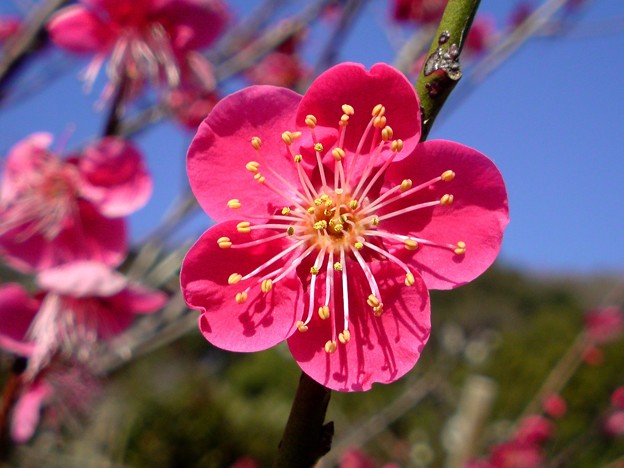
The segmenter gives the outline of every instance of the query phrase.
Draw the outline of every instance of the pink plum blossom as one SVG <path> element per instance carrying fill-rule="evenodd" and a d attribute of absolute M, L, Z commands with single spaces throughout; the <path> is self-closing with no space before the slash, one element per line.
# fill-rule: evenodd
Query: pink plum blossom
<path fill-rule="evenodd" d="M 556 394 L 552 394 L 544 399 L 543 406 L 544 412 L 549 416 L 556 419 L 562 418 L 566 414 L 567 410 L 567 406 L 566 402 L 560 395 Z"/>
<path fill-rule="evenodd" d="M 618 307 L 606 307 L 589 311 L 585 317 L 585 331 L 589 339 L 596 344 L 605 344 L 616 340 L 624 334 L 624 314 Z"/>
<path fill-rule="evenodd" d="M 612 393 L 611 398 L 611 405 L 615 407 L 615 408 L 624 409 L 624 386 L 620 386 L 622 387 L 619 387 Z"/>
<path fill-rule="evenodd" d="M 126 225 L 123 217 L 142 207 L 151 196 L 152 182 L 138 150 L 130 142 L 114 137 L 107 137 L 87 146 L 80 154 L 63 159 L 49 149 L 52 138 L 48 133 L 36 133 L 17 143 L 10 151 L 5 162 L 0 193 L 0 252 L 8 263 L 15 268 L 27 272 L 39 270 L 77 259 L 97 260 L 115 266 L 124 258 L 126 253 Z"/>
<path fill-rule="evenodd" d="M 157 85 L 164 84 L 171 88 L 177 87 L 185 74 L 190 72 L 207 81 L 214 81 L 210 67 L 197 51 L 212 44 L 223 31 L 227 22 L 227 16 L 224 4 L 219 0 L 81 0 L 78 4 L 65 7 L 53 16 L 48 25 L 48 30 L 51 40 L 58 46 L 74 53 L 95 55 L 85 74 L 87 84 L 92 84 L 106 58 L 110 56 L 107 71 L 113 89 L 117 88 L 127 78 L 140 85 L 144 82 L 151 82 Z"/>
<path fill-rule="evenodd" d="M 19 17 L 5 16 L 0 16 L 0 44 L 6 41 L 18 33 L 22 26 L 22 21 Z"/>
<path fill-rule="evenodd" d="M 414 366 L 430 334 L 428 288 L 449 289 L 467 283 L 482 273 L 496 258 L 508 218 L 507 196 L 501 174 L 487 157 L 472 148 L 448 141 L 419 142 L 421 125 L 418 96 L 403 74 L 383 63 L 369 69 L 348 62 L 331 68 L 316 79 L 304 96 L 284 88 L 255 85 L 222 99 L 200 127 L 188 151 L 187 168 L 191 187 L 204 211 L 218 223 L 204 233 L 187 254 L 181 269 L 181 285 L 187 305 L 202 312 L 198 324 L 208 342 L 231 351 L 260 351 L 288 339 L 289 349 L 304 372 L 325 386 L 340 391 L 369 390 L 374 382 L 388 383 L 397 380 Z"/>
<path fill-rule="evenodd" d="M 127 278 L 104 264 L 91 261 L 76 261 L 42 271 L 37 277 L 37 284 L 44 291 L 32 300 L 18 285 L 10 285 L 0 289 L 0 316 L 4 319 L 0 323 L 0 345 L 8 351 L 29 357 L 28 374 L 33 377 L 48 363 L 55 352 L 64 350 L 82 360 L 89 357 L 93 348 L 101 340 L 107 341 L 131 325 L 135 315 L 152 313 L 161 308 L 167 300 L 164 294 L 129 282 Z M 4 320 L 12 315 L 15 320 Z"/>
<path fill-rule="evenodd" d="M 398 21 L 409 21 L 420 24 L 425 23 L 433 23 L 439 21 L 449 0 L 393 0 L 393 18 Z"/>

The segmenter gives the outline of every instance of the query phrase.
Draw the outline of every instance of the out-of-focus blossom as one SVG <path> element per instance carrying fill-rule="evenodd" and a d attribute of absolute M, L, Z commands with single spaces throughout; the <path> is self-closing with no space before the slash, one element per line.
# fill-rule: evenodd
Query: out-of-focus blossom
<path fill-rule="evenodd" d="M 619 387 L 612 393 L 611 398 L 611 403 L 615 408 L 624 409 L 624 386 L 620 386 L 622 387 Z"/>
<path fill-rule="evenodd" d="M 465 42 L 463 49 L 473 56 L 477 56 L 484 53 L 492 46 L 496 33 L 496 25 L 495 18 L 490 15 L 479 15 L 475 17 Z"/>
<path fill-rule="evenodd" d="M 597 366 L 601 365 L 604 361 L 604 354 L 602 350 L 596 346 L 592 345 L 585 347 L 582 351 L 581 356 L 582 360 L 587 364 L 593 366 Z"/>
<path fill-rule="evenodd" d="M 624 333 L 624 314 L 618 307 L 607 307 L 589 311 L 585 317 L 585 329 L 587 337 L 596 344 L 605 344 L 619 339 Z"/>
<path fill-rule="evenodd" d="M 556 394 L 552 394 L 545 398 L 543 405 L 544 412 L 549 416 L 556 419 L 563 417 L 567 411 L 567 405 L 564 399 L 560 395 Z"/>
<path fill-rule="evenodd" d="M 507 22 L 511 29 L 515 29 L 521 24 L 533 13 L 535 8 L 531 2 L 525 1 L 521 1 L 516 3 L 513 9 L 508 18 Z"/>
<path fill-rule="evenodd" d="M 46 133 L 36 133 L 22 140 L 11 149 L 5 162 L 0 193 L 0 253 L 11 266 L 25 272 L 37 271 L 77 259 L 96 260 L 115 266 L 126 256 L 126 225 L 123 217 L 142 207 L 151 196 L 152 181 L 143 162 L 142 156 L 130 142 L 109 136 L 90 145 L 79 154 L 63 160 L 49 149 L 53 137 Z"/>
<path fill-rule="evenodd" d="M 8 16 L 0 16 L 0 43 L 4 42 L 17 33 L 20 29 L 22 24 L 22 20 L 20 18 Z"/>
<path fill-rule="evenodd" d="M 398 21 L 410 21 L 418 24 L 431 23 L 439 21 L 449 0 L 394 0 L 392 14 L 393 18 Z"/>
<path fill-rule="evenodd" d="M 206 117 L 214 107 L 219 99 L 218 93 L 200 88 L 188 86 L 183 86 L 167 92 L 166 99 L 167 105 L 174 118 L 181 124 L 188 129 L 195 131 L 199 125 Z"/>
<path fill-rule="evenodd" d="M 375 468 L 376 465 L 374 460 L 361 451 L 357 449 L 349 449 L 344 452 L 341 456 L 339 466 L 341 468 Z"/>
<path fill-rule="evenodd" d="M 207 231 L 190 250 L 182 265 L 181 286 L 188 306 L 202 311 L 199 328 L 212 344 L 233 351 L 259 351 L 287 339 L 291 351 L 303 371 L 327 387 L 343 391 L 367 391 L 374 382 L 391 383 L 413 367 L 429 335 L 429 302 L 427 288 L 449 289 L 462 285 L 479 275 L 495 260 L 509 215 L 503 179 L 491 160 L 475 150 L 449 141 L 420 142 L 419 102 L 413 86 L 400 72 L 382 63 L 369 70 L 358 64 L 345 63 L 332 68 L 317 78 L 303 97 L 282 87 L 252 86 L 221 100 L 200 128 L 189 149 L 187 167 L 191 186 L 201 206 L 218 224 Z"/>
<path fill-rule="evenodd" d="M 9 320 L 0 322 L 0 336 L 14 338 L 0 342 L 5 350 L 29 357 L 28 372 L 31 377 L 43 369 L 57 351 L 67 352 L 82 361 L 87 360 L 99 340 L 108 340 L 128 327 L 136 314 L 153 313 L 164 305 L 166 298 L 164 294 L 129 282 L 126 277 L 103 264 L 89 261 L 78 261 L 42 271 L 37 277 L 38 286 L 44 291 L 36 296 L 39 306 L 33 315 L 34 304 L 27 294 L 16 285 L 7 286 L 0 290 L 0 316 L 4 318 L 19 313 L 15 319 L 19 326 Z M 13 307 L 20 298 L 27 304 L 21 309 Z M 17 343 L 21 334 L 23 343 Z"/>
<path fill-rule="evenodd" d="M 604 423 L 604 430 L 611 436 L 615 437 L 619 437 L 624 436 L 624 410 L 618 410 L 608 415 Z"/>
<path fill-rule="evenodd" d="M 540 415 L 529 415 L 522 420 L 516 432 L 514 439 L 520 442 L 525 442 L 531 444 L 541 444 L 548 440 L 552 436 L 554 428 L 552 422 Z"/>
<path fill-rule="evenodd" d="M 223 31 L 227 22 L 227 16 L 224 4 L 219 0 L 82 0 L 77 4 L 66 7 L 54 15 L 47 26 L 52 42 L 70 52 L 95 55 L 85 74 L 86 83 L 91 84 L 108 56 L 107 71 L 112 88 L 116 89 L 127 79 L 141 83 L 150 82 L 158 86 L 163 84 L 170 88 L 177 87 L 184 77 L 184 69 L 190 68 L 201 76 L 206 68 L 205 61 L 196 51 L 211 45 Z"/>
<path fill-rule="evenodd" d="M 33 435 L 39 423 L 43 404 L 44 405 L 53 393 L 52 387 L 43 379 L 38 379 L 28 384 L 18 399 L 13 410 L 11 425 L 11 436 L 14 441 L 18 443 L 23 443 L 28 441 Z"/>
<path fill-rule="evenodd" d="M 513 440 L 493 447 L 489 461 L 488 467 L 493 468 L 537 468 L 541 466 L 544 460 L 543 450 L 539 445 L 515 440 Z"/>

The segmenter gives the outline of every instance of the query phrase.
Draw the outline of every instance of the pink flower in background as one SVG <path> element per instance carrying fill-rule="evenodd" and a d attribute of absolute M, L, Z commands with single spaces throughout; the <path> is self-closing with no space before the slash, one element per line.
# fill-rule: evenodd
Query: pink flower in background
<path fill-rule="evenodd" d="M 604 429 L 608 435 L 615 437 L 619 437 L 624 436 L 624 410 L 618 410 L 608 415 L 604 424 Z"/>
<path fill-rule="evenodd" d="M 123 275 L 100 263 L 88 261 L 77 261 L 43 271 L 37 276 L 37 284 L 43 291 L 33 300 L 17 285 L 6 286 L 0 290 L 0 317 L 4 318 L 0 324 L 0 343 L 5 350 L 29 357 L 28 374 L 32 377 L 45 367 L 55 352 L 66 351 L 81 360 L 87 360 L 93 347 L 101 340 L 108 340 L 123 331 L 131 324 L 135 315 L 155 312 L 164 305 L 166 298 L 163 293 L 130 283 Z"/>
<path fill-rule="evenodd" d="M 20 29 L 22 24 L 22 20 L 20 18 L 7 16 L 0 16 L 0 43 L 4 42 L 16 34 Z"/>
<path fill-rule="evenodd" d="M 495 17 L 488 15 L 477 15 L 474 19 L 465 42 L 465 50 L 473 55 L 479 55 L 484 53 L 492 46 L 496 33 L 496 28 Z"/>
<path fill-rule="evenodd" d="M 620 386 L 622 387 L 619 387 L 612 393 L 611 398 L 611 404 L 615 407 L 620 409 L 624 409 L 624 386 Z"/>
<path fill-rule="evenodd" d="M 606 307 L 589 311 L 585 317 L 585 330 L 588 338 L 596 344 L 605 344 L 616 340 L 620 338 L 624 332 L 624 314 L 618 307 Z"/>
<path fill-rule="evenodd" d="M 411 21 L 419 24 L 426 23 L 433 23 L 438 21 L 442 16 L 448 0 L 394 0 L 393 5 L 393 18 L 398 21 Z"/>
<path fill-rule="evenodd" d="M 211 45 L 225 28 L 227 17 L 224 4 L 219 0 L 81 0 L 79 4 L 66 7 L 53 16 L 48 25 L 48 31 L 53 43 L 71 52 L 95 55 L 85 75 L 88 84 L 92 83 L 107 57 L 110 57 L 107 70 L 113 88 L 117 87 L 125 77 L 140 83 L 149 81 L 159 85 L 164 83 L 169 87 L 178 87 L 184 67 L 192 67 L 201 77 L 205 71 L 204 60 L 195 51 Z"/>
<path fill-rule="evenodd" d="M 168 92 L 166 96 L 166 101 L 169 109 L 175 119 L 186 128 L 195 131 L 199 125 L 206 117 L 214 107 L 219 99 L 217 92 L 209 91 L 199 87 L 182 86 Z"/>
<path fill-rule="evenodd" d="M 317 78 L 303 97 L 287 89 L 267 86 L 250 87 L 222 99 L 201 126 L 189 149 L 187 167 L 192 189 L 204 211 L 219 223 L 205 232 L 188 253 L 182 265 L 181 285 L 187 305 L 202 312 L 199 327 L 208 341 L 230 351 L 255 351 L 265 349 L 285 340 L 302 370 L 331 389 L 346 391 L 368 390 L 374 382 L 391 383 L 413 367 L 430 334 L 428 288 L 448 289 L 464 284 L 482 273 L 496 258 L 508 218 L 506 190 L 499 172 L 491 161 L 475 150 L 453 142 L 435 141 L 420 144 L 419 100 L 410 82 L 394 68 L 380 63 L 368 71 L 361 65 L 348 63 L 334 67 Z"/>
<path fill-rule="evenodd" d="M 567 406 L 566 402 L 560 395 L 556 394 L 549 395 L 544 401 L 543 406 L 544 412 L 551 417 L 556 419 L 561 418 L 566 414 L 567 410 Z"/>
<path fill-rule="evenodd" d="M 522 420 L 516 432 L 515 437 L 516 440 L 532 444 L 541 444 L 548 440 L 552 435 L 554 430 L 553 423 L 544 417 L 539 415 L 529 415 Z"/>
<path fill-rule="evenodd" d="M 46 133 L 36 133 L 17 143 L 10 151 L 5 162 L 0 195 L 0 251 L 8 264 L 22 271 L 39 270 L 77 259 L 97 260 L 115 266 L 124 258 L 126 253 L 126 226 L 123 217 L 142 207 L 151 196 L 152 182 L 138 150 L 128 141 L 111 137 L 100 140 L 86 147 L 80 154 L 64 160 L 48 149 L 53 137 Z"/>

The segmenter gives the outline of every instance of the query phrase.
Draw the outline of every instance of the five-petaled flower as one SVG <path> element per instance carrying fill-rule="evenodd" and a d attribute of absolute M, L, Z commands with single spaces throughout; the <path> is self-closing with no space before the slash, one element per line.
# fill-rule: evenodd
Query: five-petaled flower
<path fill-rule="evenodd" d="M 482 273 L 496 258 L 508 218 L 507 196 L 501 174 L 487 157 L 468 147 L 448 141 L 419 142 L 421 125 L 418 98 L 410 82 L 394 68 L 380 63 L 367 71 L 362 65 L 348 63 L 333 67 L 317 78 L 303 97 L 282 87 L 252 86 L 222 100 L 200 127 L 188 151 L 187 168 L 191 186 L 202 208 L 218 223 L 205 232 L 188 253 L 182 265 L 181 285 L 187 305 L 202 312 L 198 323 L 205 338 L 216 346 L 232 351 L 258 351 L 286 340 L 301 369 L 324 386 L 341 391 L 368 390 L 374 382 L 391 383 L 413 367 L 430 335 L 429 289 L 447 289 L 462 285 Z"/>
<path fill-rule="evenodd" d="M 10 151 L 5 163 L 0 194 L 0 250 L 5 260 L 15 268 L 27 272 L 36 271 L 77 259 L 89 259 L 115 266 L 126 256 L 126 225 L 123 217 L 142 207 L 152 194 L 152 180 L 145 167 L 141 153 L 128 141 L 114 137 L 107 137 L 84 148 L 80 154 L 63 159 L 49 149 L 53 137 L 46 133 L 36 133 L 17 143 Z"/>
<path fill-rule="evenodd" d="M 66 7 L 54 15 L 47 26 L 51 39 L 57 45 L 73 53 L 96 54 L 85 74 L 86 83 L 90 86 L 95 79 L 107 56 L 111 57 L 106 69 L 112 86 L 108 90 L 109 94 L 126 79 L 132 80 L 133 88 L 139 88 L 145 81 L 159 85 L 164 84 L 170 88 L 177 87 L 186 76 L 195 76 L 207 83 L 214 82 L 210 65 L 196 50 L 209 46 L 223 31 L 227 22 L 227 15 L 224 4 L 218 0 L 80 0 L 79 4 Z"/>

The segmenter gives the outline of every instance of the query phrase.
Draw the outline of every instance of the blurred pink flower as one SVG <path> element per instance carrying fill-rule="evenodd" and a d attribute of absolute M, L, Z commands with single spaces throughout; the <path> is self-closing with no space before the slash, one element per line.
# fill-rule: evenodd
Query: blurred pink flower
<path fill-rule="evenodd" d="M 123 217 L 143 206 L 151 196 L 152 181 L 143 162 L 142 156 L 132 144 L 119 138 L 107 137 L 88 146 L 80 154 L 64 160 L 48 149 L 53 137 L 46 133 L 36 133 L 17 143 L 10 151 L 5 163 L 0 194 L 0 251 L 7 262 L 16 269 L 27 272 L 36 271 L 76 259 L 88 259 L 100 261 L 115 266 L 124 258 L 126 253 L 126 226 Z"/>
<path fill-rule="evenodd" d="M 604 354 L 601 349 L 596 346 L 591 345 L 585 347 L 582 351 L 581 357 L 583 361 L 587 364 L 591 366 L 597 366 L 601 365 L 604 361 Z"/>
<path fill-rule="evenodd" d="M 492 46 L 496 33 L 496 27 L 495 18 L 490 15 L 479 15 L 475 17 L 465 42 L 465 50 L 471 54 L 476 56 L 484 53 Z"/>
<path fill-rule="evenodd" d="M 525 1 L 518 1 L 514 6 L 508 18 L 507 22 L 511 29 L 515 29 L 527 19 L 534 12 L 535 8 L 531 2 Z"/>
<path fill-rule="evenodd" d="M 18 443 L 24 443 L 31 439 L 39 423 L 41 416 L 42 407 L 49 399 L 53 393 L 52 387 L 43 379 L 38 379 L 26 385 L 17 401 L 13 410 L 11 422 L 11 436 L 14 441 Z"/>
<path fill-rule="evenodd" d="M 262 84 L 287 87 L 291 88 L 295 87 L 300 80 L 308 74 L 308 71 L 304 68 L 298 55 L 279 52 L 272 52 L 265 57 L 257 64 L 247 70 L 246 75 L 249 80 L 255 84 Z"/>
<path fill-rule="evenodd" d="M 620 409 L 624 409 L 624 386 L 620 386 L 622 387 L 619 387 L 612 393 L 611 398 L 611 404 L 615 407 Z"/>
<path fill-rule="evenodd" d="M 88 84 L 92 84 L 107 56 L 111 56 L 107 71 L 113 87 L 117 88 L 125 77 L 140 83 L 150 81 L 156 85 L 165 84 L 169 87 L 177 87 L 181 80 L 182 69 L 202 60 L 194 51 L 209 46 L 224 30 L 227 20 L 225 5 L 219 0 L 82 0 L 77 4 L 66 7 L 54 15 L 47 26 L 52 42 L 71 52 L 95 55 L 85 75 Z"/>
<path fill-rule="evenodd" d="M 409 21 L 417 23 L 433 23 L 439 21 L 449 0 L 393 0 L 393 10 L 392 14 L 394 19 L 398 21 Z"/>
<path fill-rule="evenodd" d="M 430 326 L 428 288 L 449 289 L 473 280 L 495 260 L 508 219 L 507 197 L 503 181 L 493 162 L 476 150 L 448 141 L 420 142 L 419 100 L 411 83 L 390 65 L 378 64 L 369 71 L 359 64 L 345 63 L 332 68 L 317 78 L 303 97 L 287 89 L 255 85 L 222 99 L 199 129 L 189 149 L 187 167 L 190 183 L 201 207 L 219 224 L 209 229 L 189 251 L 182 265 L 181 284 L 187 305 L 201 311 L 200 328 L 208 342 L 231 351 L 259 351 L 287 339 L 291 351 L 303 371 L 328 388 L 344 391 L 367 391 L 374 382 L 391 383 L 413 368 L 428 338 Z"/>
<path fill-rule="evenodd" d="M 7 16 L 0 16 L 0 43 L 4 42 L 17 33 L 20 29 L 22 24 L 22 20 L 20 18 Z"/>
<path fill-rule="evenodd" d="M 196 87 L 183 86 L 172 90 L 166 95 L 166 102 L 174 118 L 182 125 L 186 128 L 195 131 L 199 125 L 206 117 L 214 107 L 219 99 L 219 95 L 215 92 Z"/>
<path fill-rule="evenodd" d="M 617 437 L 624 436 L 624 410 L 618 410 L 608 415 L 606 420 L 604 424 L 604 429 L 610 436 Z"/>
<path fill-rule="evenodd" d="M 535 444 L 513 440 L 493 447 L 489 462 L 486 466 L 490 468 L 536 468 L 541 466 L 544 459 L 541 447 Z"/>
<path fill-rule="evenodd" d="M 21 286 L 12 284 L 0 288 L 0 315 L 3 319 L 0 323 L 0 345 L 8 351 L 28 357 L 28 375 L 35 376 L 48 362 L 56 351 L 66 351 L 82 361 L 86 360 L 99 340 L 108 340 L 128 327 L 136 314 L 152 313 L 161 308 L 167 300 L 164 294 L 129 282 L 123 275 L 100 263 L 88 261 L 78 261 L 42 271 L 37 277 L 38 286 L 44 291 L 31 299 Z"/>
<path fill-rule="evenodd" d="M 616 307 L 607 307 L 589 311 L 586 315 L 585 320 L 585 330 L 588 338 L 596 344 L 605 344 L 619 339 L 624 333 L 624 315 L 620 309 Z"/>
<path fill-rule="evenodd" d="M 529 415 L 522 420 L 516 432 L 514 439 L 520 442 L 532 444 L 541 444 L 548 440 L 552 435 L 554 429 L 551 421 L 540 415 Z"/>
<path fill-rule="evenodd" d="M 563 417 L 567 411 L 567 405 L 564 399 L 560 395 L 556 394 L 553 394 L 544 399 L 543 406 L 544 412 L 549 416 L 556 419 Z"/>

